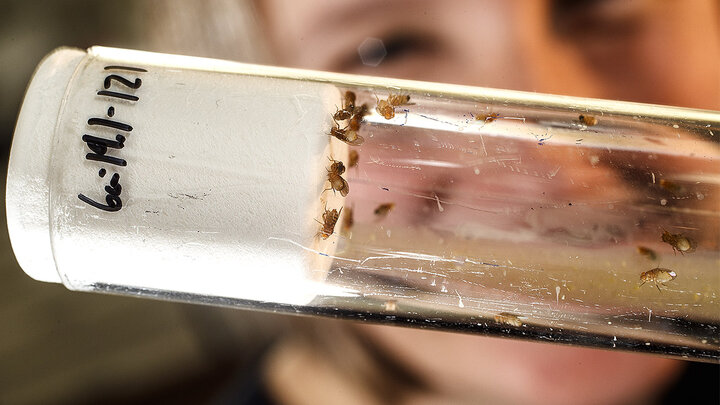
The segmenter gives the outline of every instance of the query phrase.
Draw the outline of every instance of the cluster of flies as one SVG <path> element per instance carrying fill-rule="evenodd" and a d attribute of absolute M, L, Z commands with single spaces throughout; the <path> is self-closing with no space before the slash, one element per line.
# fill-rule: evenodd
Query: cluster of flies
<path fill-rule="evenodd" d="M 351 146 L 358 146 L 364 144 L 364 139 L 359 133 L 364 117 L 370 113 L 367 104 L 356 105 L 356 94 L 351 91 L 345 91 L 342 101 L 342 105 L 332 116 L 334 124 L 328 134 Z M 345 164 L 329 157 L 331 163 L 327 171 L 327 179 L 330 185 L 329 190 L 340 193 L 344 198 L 349 192 L 349 184 L 342 176 L 346 170 Z M 395 115 L 395 108 L 408 103 L 410 95 L 396 95 L 390 94 L 386 100 L 377 99 L 376 111 L 387 120 L 392 119 Z M 341 206 L 340 210 L 334 209 L 330 210 L 326 209 L 322 216 L 321 229 L 318 235 L 323 239 L 327 239 L 333 234 L 335 226 L 343 210 Z M 394 207 L 394 203 L 382 204 L 374 210 L 377 217 L 385 217 Z M 346 212 L 342 230 L 348 231 L 353 226 L 353 215 L 352 208 L 348 207 Z M 357 165 L 359 160 L 359 153 L 355 150 L 350 150 L 347 166 L 351 168 Z M 344 121 L 344 127 L 339 123 Z"/>
<path fill-rule="evenodd" d="M 693 239 L 681 233 L 673 234 L 664 229 L 661 235 L 661 241 L 671 246 L 674 254 L 680 253 L 682 255 L 695 252 L 697 247 L 697 242 Z M 660 286 L 670 281 L 674 280 L 677 276 L 676 272 L 666 268 L 657 267 L 641 273 L 640 278 L 642 282 L 640 286 L 651 281 L 661 291 Z M 637 246 L 637 252 L 651 260 L 655 260 L 658 256 L 652 249 L 642 246 Z"/>
<path fill-rule="evenodd" d="M 343 98 L 342 108 L 337 110 L 333 115 L 334 125 L 328 134 L 352 146 L 359 146 L 364 142 L 364 138 L 359 135 L 360 126 L 365 115 L 369 114 L 367 104 L 356 105 L 356 94 L 351 91 L 346 91 Z M 390 94 L 385 100 L 377 99 L 376 112 L 388 120 L 394 119 L 397 107 L 409 104 L 410 96 Z M 697 244 L 693 239 L 682 234 L 672 234 L 664 229 L 660 239 L 672 247 L 674 253 L 691 253 L 696 250 Z M 342 176 L 346 169 L 342 162 L 330 158 L 331 163 L 327 176 L 333 191 L 340 192 L 343 197 L 349 193 L 349 185 Z M 652 281 L 660 292 L 660 286 L 675 279 L 678 275 L 675 271 L 665 268 L 657 267 L 641 273 L 640 278 L 642 282 L 640 286 Z M 318 234 L 325 240 L 331 235 L 343 209 L 338 210 L 334 209 L 323 212 L 322 230 Z M 498 323 L 519 327 L 523 325 L 519 315 L 505 312 L 495 315 L 494 320 Z M 395 203 L 386 203 L 378 206 L 374 211 L 375 216 L 383 218 L 394 208 Z M 598 121 L 596 117 L 590 115 L 580 114 L 578 118 L 579 123 L 589 127 L 597 125 Z M 493 122 L 501 117 L 499 113 L 477 114 L 475 119 L 489 123 Z M 651 249 L 641 246 L 637 246 L 638 253 L 653 260 L 657 257 L 656 253 Z M 350 229 L 353 224 L 352 208 L 348 207 L 343 225 L 344 230 Z M 358 164 L 359 154 L 354 150 L 350 150 L 348 166 L 352 167 Z M 338 121 L 346 121 L 345 126 L 341 128 Z M 660 185 L 665 187 L 666 182 Z"/>

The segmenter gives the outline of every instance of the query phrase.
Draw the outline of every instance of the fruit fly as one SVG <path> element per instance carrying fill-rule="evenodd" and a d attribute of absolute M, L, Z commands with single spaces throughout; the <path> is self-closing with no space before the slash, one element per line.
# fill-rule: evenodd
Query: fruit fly
<path fill-rule="evenodd" d="M 399 106 L 404 104 L 408 104 L 410 97 L 409 95 L 396 95 L 390 94 L 387 99 L 388 103 L 389 103 L 394 106 Z"/>
<path fill-rule="evenodd" d="M 656 260 L 657 256 L 655 251 L 649 248 L 642 246 L 637 246 L 637 252 L 641 255 L 646 257 L 651 260 Z"/>
<path fill-rule="evenodd" d="M 327 158 L 332 162 L 329 171 L 331 171 L 337 174 L 338 175 L 342 175 L 345 171 L 346 170 L 344 164 L 340 161 L 335 160 L 330 158 Z"/>
<path fill-rule="evenodd" d="M 395 107 L 402 105 L 408 104 L 410 97 L 409 95 L 397 95 L 389 94 L 387 100 L 381 100 L 375 95 L 377 102 L 376 111 L 386 119 L 388 120 L 392 119 L 395 115 Z"/>
<path fill-rule="evenodd" d="M 348 163 L 348 167 L 351 168 L 357 165 L 359 160 L 359 153 L 355 150 L 350 150 L 349 153 Z"/>
<path fill-rule="evenodd" d="M 362 106 L 356 107 L 348 123 L 348 128 L 353 131 L 359 131 L 362 120 L 364 116 L 368 114 L 367 105 L 365 104 L 360 105 Z"/>
<path fill-rule="evenodd" d="M 397 310 L 397 301 L 395 300 L 386 300 L 384 304 L 384 310 L 389 312 L 393 312 Z"/>
<path fill-rule="evenodd" d="M 640 286 L 644 285 L 647 282 L 654 282 L 659 291 L 661 291 L 659 284 L 664 284 L 675 279 L 677 275 L 674 271 L 667 269 L 658 267 L 645 272 L 641 272 L 640 278 L 642 282 Z"/>
<path fill-rule="evenodd" d="M 335 225 L 338 220 L 343 208 L 341 207 L 340 211 L 335 209 L 329 210 L 325 209 L 325 211 L 322 216 L 323 222 L 321 223 L 322 227 L 321 231 L 317 234 L 323 239 L 326 239 L 333 234 Z"/>
<path fill-rule="evenodd" d="M 477 115 L 475 118 L 476 120 L 483 121 L 487 123 L 490 123 L 494 121 L 500 117 L 499 113 L 489 113 L 491 114 L 487 114 Z"/>
<path fill-rule="evenodd" d="M 378 206 L 374 211 L 375 216 L 383 217 L 387 216 L 390 211 L 394 209 L 395 205 L 394 203 L 386 203 Z"/>
<path fill-rule="evenodd" d="M 494 320 L 498 323 L 505 324 L 518 327 L 522 326 L 523 324 L 518 315 L 506 312 L 501 313 L 494 316 Z"/>
<path fill-rule="evenodd" d="M 359 146 L 364 142 L 364 138 L 362 136 L 358 135 L 356 130 L 349 129 L 348 127 L 340 129 L 336 121 L 334 128 L 333 127 L 328 135 L 333 136 L 338 139 L 350 145 L 355 146 Z"/>
<path fill-rule="evenodd" d="M 353 209 L 352 207 L 348 207 L 345 214 L 342 225 L 342 231 L 345 233 L 349 232 L 353 225 L 354 224 Z"/>
<path fill-rule="evenodd" d="M 355 105 L 356 96 L 354 92 L 350 91 L 346 91 L 343 98 L 343 105 L 342 109 L 336 111 L 336 113 L 332 116 L 336 120 L 345 120 L 351 118 L 355 113 L 356 108 Z"/>
<path fill-rule="evenodd" d="M 681 234 L 672 234 L 664 229 L 661 237 L 662 241 L 672 246 L 674 253 L 679 252 L 683 255 L 685 253 L 690 253 L 695 252 L 698 243 L 694 240 Z"/>
<path fill-rule="evenodd" d="M 327 177 L 333 191 L 338 191 L 344 198 L 349 192 L 349 186 L 347 182 L 341 176 L 345 171 L 345 167 L 343 163 L 339 161 L 331 160 L 332 163 L 329 169 L 327 169 Z"/>
<path fill-rule="evenodd" d="M 587 115 L 579 115 L 579 121 L 587 126 L 593 126 L 597 124 L 598 122 L 597 118 L 593 116 Z"/>

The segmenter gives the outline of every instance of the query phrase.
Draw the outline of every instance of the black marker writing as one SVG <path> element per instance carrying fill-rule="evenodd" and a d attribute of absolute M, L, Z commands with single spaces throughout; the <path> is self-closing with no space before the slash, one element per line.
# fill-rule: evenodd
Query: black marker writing
<path fill-rule="evenodd" d="M 109 139 L 93 135 L 84 134 L 81 138 L 91 152 L 85 155 L 86 160 L 99 162 L 117 166 L 124 167 L 128 164 L 125 159 L 107 154 L 111 150 L 115 150 L 115 154 L 125 147 L 126 135 L 116 134 L 114 139 Z M 105 205 L 83 194 L 78 194 L 78 199 L 95 208 L 109 212 L 119 211 L 123 206 L 121 197 L 122 187 L 119 182 L 121 174 L 114 172 L 108 185 L 104 186 L 105 196 Z M 110 74 L 105 77 L 102 84 L 104 89 L 97 91 L 96 95 L 117 99 L 132 101 L 139 101 L 139 97 L 135 95 L 108 90 L 112 87 L 124 87 L 132 92 L 141 87 L 143 81 L 139 78 L 130 79 L 116 74 Z M 132 132 L 133 128 L 130 124 L 115 120 L 94 117 L 87 120 L 88 126 L 100 126 L 127 132 Z M 112 65 L 105 66 L 103 70 L 121 70 L 133 72 L 147 72 L 147 69 L 126 66 Z M 111 105 L 107 109 L 107 116 L 112 119 L 116 114 L 116 106 Z M 107 168 L 101 167 L 97 173 L 100 178 L 104 178 L 107 172 Z"/>

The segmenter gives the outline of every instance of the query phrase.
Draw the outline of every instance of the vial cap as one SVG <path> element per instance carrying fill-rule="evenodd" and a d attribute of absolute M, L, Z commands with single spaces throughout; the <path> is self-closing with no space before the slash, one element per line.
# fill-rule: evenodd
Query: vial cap
<path fill-rule="evenodd" d="M 62 282 L 53 259 L 49 222 L 49 180 L 52 142 L 60 110 L 67 86 L 79 63 L 86 55 L 86 51 L 70 48 L 60 48 L 44 58 L 37 68 L 27 89 L 14 134 L 9 163 L 6 190 L 6 211 L 9 235 L 12 247 L 17 260 L 23 270 L 35 280 L 50 282 Z"/>

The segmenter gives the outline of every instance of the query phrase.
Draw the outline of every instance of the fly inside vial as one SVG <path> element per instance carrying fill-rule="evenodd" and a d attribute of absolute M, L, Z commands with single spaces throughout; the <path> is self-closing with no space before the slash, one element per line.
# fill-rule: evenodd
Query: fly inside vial
<path fill-rule="evenodd" d="M 387 301 L 398 305 L 393 318 L 431 311 L 460 330 L 474 326 L 514 337 L 537 333 L 582 344 L 593 336 L 613 336 L 633 348 L 638 325 L 642 324 L 641 334 L 655 343 L 647 349 L 666 353 L 691 344 L 699 356 L 717 357 L 720 340 L 710 337 L 720 318 L 718 258 L 720 219 L 718 195 L 720 146 L 710 138 L 718 126 L 716 113 L 705 123 L 685 121 L 610 105 L 579 108 L 494 100 L 453 93 L 416 91 L 397 85 L 383 91 L 370 87 L 344 87 L 354 93 L 353 102 L 370 106 L 358 133 L 365 143 L 351 147 L 351 154 L 363 157 L 360 169 L 345 172 L 350 189 L 345 205 L 352 205 L 352 229 L 330 272 L 328 282 L 356 288 L 365 299 L 354 308 L 387 308 Z M 655 316 L 647 325 L 648 307 Z M 680 326 L 680 317 L 692 327 Z M 654 288 L 639 288 L 649 282 Z"/>
<path fill-rule="evenodd" d="M 115 293 L 302 314 L 322 315 L 506 337 L 655 353 L 704 361 L 720 360 L 720 271 L 720 143 L 720 113 L 707 111 L 251 65 L 207 59 L 96 47 L 87 51 L 61 49 L 42 62 L 30 86 L 20 114 L 11 153 L 7 189 L 8 227 L 14 250 L 23 269 L 38 280 L 61 282 L 70 289 Z"/>

